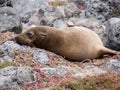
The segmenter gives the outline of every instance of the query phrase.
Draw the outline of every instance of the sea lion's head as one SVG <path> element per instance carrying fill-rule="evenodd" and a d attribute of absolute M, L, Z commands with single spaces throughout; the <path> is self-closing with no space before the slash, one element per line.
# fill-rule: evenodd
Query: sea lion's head
<path fill-rule="evenodd" d="M 46 28 L 44 27 L 36 27 L 32 28 L 23 33 L 20 34 L 15 37 L 16 42 L 22 45 L 35 46 L 34 43 L 38 41 L 41 42 L 43 42 L 41 41 L 45 39 L 43 38 L 45 38 L 47 34 L 46 35 L 47 31 L 46 33 Z"/>

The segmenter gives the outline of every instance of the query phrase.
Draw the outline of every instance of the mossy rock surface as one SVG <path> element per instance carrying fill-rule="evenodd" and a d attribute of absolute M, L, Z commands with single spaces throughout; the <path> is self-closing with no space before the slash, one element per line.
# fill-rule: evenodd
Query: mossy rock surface
<path fill-rule="evenodd" d="M 4 68 L 8 66 L 15 66 L 15 63 L 10 61 L 3 61 L 5 62 L 0 62 L 0 69 Z"/>

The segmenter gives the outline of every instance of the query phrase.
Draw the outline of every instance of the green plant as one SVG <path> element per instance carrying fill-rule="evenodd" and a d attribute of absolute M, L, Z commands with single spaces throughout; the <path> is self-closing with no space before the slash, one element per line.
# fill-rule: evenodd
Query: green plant
<path fill-rule="evenodd" d="M 3 68 L 7 67 L 8 66 L 15 66 L 15 63 L 10 61 L 3 61 L 5 62 L 0 62 L 0 69 Z"/>
<path fill-rule="evenodd" d="M 54 1 L 56 2 L 51 2 L 50 4 L 55 7 L 64 5 L 65 3 L 62 1 Z"/>
<path fill-rule="evenodd" d="M 107 73 L 107 74 L 100 75 L 98 76 L 88 77 L 82 78 L 84 79 L 80 78 L 79 79 L 72 81 L 74 80 L 64 81 L 59 84 L 52 87 L 51 90 L 119 90 L 120 88 L 120 72 L 119 74 L 115 74 L 111 73 L 112 74 Z"/>

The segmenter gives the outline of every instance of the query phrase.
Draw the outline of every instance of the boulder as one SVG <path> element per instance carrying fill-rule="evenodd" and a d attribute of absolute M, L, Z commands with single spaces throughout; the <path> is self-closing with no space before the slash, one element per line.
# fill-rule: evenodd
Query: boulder
<path fill-rule="evenodd" d="M 30 18 L 28 23 L 25 24 L 29 27 L 31 27 L 32 25 L 39 26 L 40 26 L 40 22 L 41 18 L 44 14 L 44 11 L 41 9 L 39 10 L 34 11 L 31 17 Z M 24 22 L 23 24 L 25 25 Z"/>
<path fill-rule="evenodd" d="M 39 50 L 35 50 L 33 54 L 33 60 L 40 62 L 41 64 L 45 64 L 49 61 L 49 57 L 48 57 L 47 53 Z"/>
<path fill-rule="evenodd" d="M 0 90 L 14 90 L 10 88 L 13 88 L 13 86 L 17 86 L 15 87 L 17 88 L 21 86 L 26 82 L 32 82 L 34 80 L 34 76 L 35 74 L 32 69 L 32 68 L 27 66 L 19 67 L 18 67 L 11 66 L 7 67 L 0 69 Z"/>
<path fill-rule="evenodd" d="M 74 17 L 80 17 L 80 13 L 81 13 L 80 9 L 77 7 L 75 3 L 71 2 L 72 3 L 67 3 L 65 6 L 64 12 L 65 12 L 67 18 Z"/>
<path fill-rule="evenodd" d="M 22 55 L 22 51 L 24 54 L 24 52 L 28 53 L 31 52 L 32 54 L 32 58 L 30 58 L 28 59 L 36 61 L 42 64 L 46 64 L 50 59 L 48 56 L 46 51 L 41 49 L 34 48 L 32 49 L 31 47 L 27 46 L 21 46 L 13 41 L 8 41 L 0 45 L 0 50 L 1 48 L 0 52 L 1 58 L 0 56 L 0 61 L 6 61 L 7 58 L 7 61 L 11 61 L 15 58 L 13 58 L 15 54 L 15 50 L 16 52 L 17 50 L 21 52 Z"/>
<path fill-rule="evenodd" d="M 90 17 L 95 18 L 103 22 L 104 22 L 109 19 L 113 17 L 120 17 L 120 1 L 118 0 L 84 0 L 85 2 L 85 6 L 84 4 L 85 8 L 85 17 L 88 18 L 92 18 Z"/>
<path fill-rule="evenodd" d="M 11 78 L 15 78 L 16 76 L 16 72 L 17 68 L 13 66 L 10 66 L 0 69 L 0 76 L 9 76 Z"/>
<path fill-rule="evenodd" d="M 90 1 L 86 1 L 85 6 L 85 16 L 88 18 L 95 18 L 101 21 L 105 21 L 106 19 L 106 17 L 104 17 L 108 14 L 109 8 L 109 7 L 106 3 L 99 0 L 88 0 Z"/>
<path fill-rule="evenodd" d="M 102 40 L 104 44 L 105 45 L 106 45 L 106 41 L 105 32 L 105 26 L 99 21 L 97 19 L 91 18 L 85 19 L 87 18 L 80 18 L 82 19 L 71 17 L 73 18 L 71 18 L 67 21 L 72 22 L 73 22 L 75 26 L 82 26 L 90 29 L 99 35 Z"/>
<path fill-rule="evenodd" d="M 11 2 L 13 1 L 11 0 L 0 0 L 0 7 L 8 6 L 12 7 Z"/>
<path fill-rule="evenodd" d="M 115 73 L 120 73 L 120 61 L 115 59 L 112 59 L 108 61 L 102 68 L 105 70 L 110 70 Z"/>
<path fill-rule="evenodd" d="M 1 7 L 0 10 L 0 32 L 8 31 L 12 31 L 16 33 L 21 33 L 22 31 L 22 27 L 19 15 L 16 14 L 16 10 L 12 9 L 14 8 L 8 7 Z"/>
<path fill-rule="evenodd" d="M 16 73 L 17 80 L 16 80 L 19 85 L 22 85 L 26 82 L 30 82 L 35 80 L 34 76 L 35 74 L 32 68 L 33 67 L 25 66 L 21 66 L 23 67 L 18 67 L 17 70 L 17 75 Z"/>
<path fill-rule="evenodd" d="M 40 9 L 37 10 L 33 12 L 33 13 L 30 19 L 29 20 L 28 25 L 34 25 L 38 26 L 42 25 L 53 26 L 54 22 L 59 19 L 62 19 L 63 17 L 62 13 L 57 9 L 53 7 L 52 10 Z"/>
<path fill-rule="evenodd" d="M 40 10 L 43 11 L 38 13 L 41 15 L 40 21 L 40 25 L 42 25 L 53 26 L 54 22 L 59 19 L 62 19 L 63 17 L 62 13 L 60 12 L 55 8 L 53 8 L 53 11 Z"/>
<path fill-rule="evenodd" d="M 66 23 L 62 20 L 56 20 L 53 25 L 53 27 L 58 29 L 62 29 L 67 27 Z"/>
<path fill-rule="evenodd" d="M 3 90 L 10 90 L 13 84 L 14 84 L 14 80 L 16 77 L 16 67 L 12 66 L 8 67 L 5 68 L 1 69 L 0 70 L 0 89 Z"/>
<path fill-rule="evenodd" d="M 13 59 L 9 56 L 5 55 L 5 52 L 3 57 L 2 55 L 1 57 L 1 53 L 0 56 L 0 62 L 8 61 L 11 62 L 12 60 Z"/>
<path fill-rule="evenodd" d="M 10 56 L 13 56 L 14 55 L 14 51 L 19 50 L 23 50 L 23 48 L 21 48 L 21 46 L 17 44 L 13 41 L 6 41 L 6 42 L 0 45 L 0 48 L 3 54 Z"/>
<path fill-rule="evenodd" d="M 57 6 L 56 9 L 61 13 L 63 17 L 66 17 L 64 9 L 64 6 Z"/>
<path fill-rule="evenodd" d="M 49 11 L 53 10 L 52 9 L 52 7 L 48 5 L 48 3 L 44 0 L 13 0 L 12 3 L 13 8 L 16 10 L 18 15 L 20 15 L 21 18 L 24 23 L 28 22 L 30 17 L 31 17 L 34 11 L 40 9 L 45 9 Z"/>
<path fill-rule="evenodd" d="M 0 76 L 0 90 L 10 90 L 12 88 L 13 82 L 11 78 L 6 76 Z"/>
<path fill-rule="evenodd" d="M 109 7 L 109 11 L 107 17 L 109 19 L 113 17 L 120 17 L 120 0 L 107 0 L 108 5 Z"/>
<path fill-rule="evenodd" d="M 66 74 L 69 73 L 75 76 L 75 75 L 79 75 L 80 73 L 78 69 L 76 68 L 71 67 L 62 65 L 60 65 L 55 68 L 48 67 L 42 68 L 41 67 L 41 71 L 43 71 L 47 76 L 52 77 L 53 76 L 60 77 L 64 78 L 62 77 L 66 77 Z"/>
<path fill-rule="evenodd" d="M 120 18 L 112 18 L 108 20 L 106 24 L 106 30 L 107 42 L 109 47 L 116 50 L 120 50 Z"/>

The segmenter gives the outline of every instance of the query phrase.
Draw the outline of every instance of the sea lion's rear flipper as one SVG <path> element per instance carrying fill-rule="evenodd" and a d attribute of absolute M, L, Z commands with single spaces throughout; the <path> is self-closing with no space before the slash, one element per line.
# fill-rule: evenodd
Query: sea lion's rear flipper
<path fill-rule="evenodd" d="M 108 54 L 112 55 L 119 54 L 120 54 L 120 52 L 118 51 L 112 50 L 105 47 L 104 46 L 101 50 L 101 51 L 103 55 Z"/>

